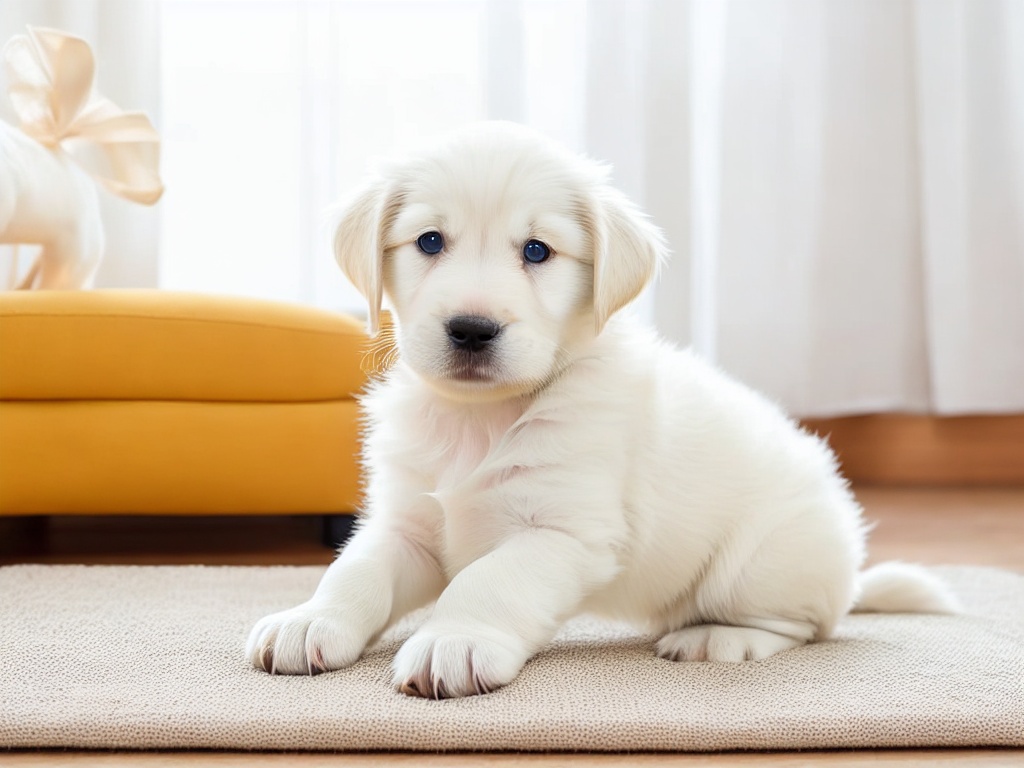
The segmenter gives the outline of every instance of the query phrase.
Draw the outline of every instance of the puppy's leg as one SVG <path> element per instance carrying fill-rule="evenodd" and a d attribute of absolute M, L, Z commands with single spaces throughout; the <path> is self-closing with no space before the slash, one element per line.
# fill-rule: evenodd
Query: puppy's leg
<path fill-rule="evenodd" d="M 512 535 L 489 553 L 469 565 L 454 578 L 439 599 L 431 619 L 402 646 L 394 662 L 394 683 L 408 695 L 436 698 L 454 697 L 488 692 L 513 680 L 527 660 L 553 636 L 563 620 L 577 609 L 588 592 L 610 580 L 618 567 L 611 552 L 600 554 L 565 532 L 543 528 L 531 528 Z"/>
<path fill-rule="evenodd" d="M 798 622 L 772 621 L 772 630 L 750 626 L 735 626 L 716 624 L 707 624 L 691 626 L 666 634 L 657 644 L 657 654 L 663 658 L 675 661 L 693 661 L 738 662 L 764 659 L 777 653 L 805 644 L 813 637 L 815 630 L 811 625 Z"/>
<path fill-rule="evenodd" d="M 246 653 L 253 665 L 270 673 L 309 674 L 345 667 L 357 660 L 369 641 L 402 615 L 435 599 L 444 587 L 444 577 L 429 545 L 413 531 L 389 521 L 370 519 L 353 537 L 325 574 L 312 598 L 295 608 L 267 616 L 257 623 L 250 634 Z"/>

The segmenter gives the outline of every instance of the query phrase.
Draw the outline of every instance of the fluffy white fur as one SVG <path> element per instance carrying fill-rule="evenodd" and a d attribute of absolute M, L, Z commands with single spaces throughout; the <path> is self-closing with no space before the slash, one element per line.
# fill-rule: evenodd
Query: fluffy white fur
<path fill-rule="evenodd" d="M 863 581 L 864 533 L 860 510 L 825 443 L 804 432 L 773 404 L 686 351 L 676 350 L 618 313 L 653 276 L 664 249 L 660 233 L 606 181 L 605 169 L 513 124 L 485 124 L 384 170 L 346 208 L 335 240 L 339 263 L 370 301 L 371 327 L 376 327 L 383 297 L 395 310 L 399 362 L 366 396 L 368 503 L 360 527 L 306 604 L 262 619 L 251 632 L 247 653 L 253 664 L 270 672 L 308 674 L 350 665 L 384 629 L 411 610 L 436 601 L 429 619 L 399 650 L 394 662 L 394 683 L 408 694 L 443 698 L 486 692 L 509 682 L 569 617 L 587 611 L 635 622 L 662 635 L 656 653 L 680 661 L 754 661 L 826 636 L 859 599 L 868 607 L 891 611 L 951 611 L 955 605 L 942 586 L 911 566 L 890 567 Z M 448 335 L 450 318 L 467 315 L 491 319 L 501 328 L 482 354 L 457 351 Z M 538 265 L 523 261 L 522 246 L 531 238 L 547 243 L 554 255 Z M 431 257 L 416 246 L 420 234 L 442 232 L 445 250 Z"/>

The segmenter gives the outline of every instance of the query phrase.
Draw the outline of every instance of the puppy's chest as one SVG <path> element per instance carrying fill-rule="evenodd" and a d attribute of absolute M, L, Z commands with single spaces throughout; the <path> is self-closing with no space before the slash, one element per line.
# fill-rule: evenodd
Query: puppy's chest
<path fill-rule="evenodd" d="M 433 480 L 433 492 L 442 493 L 458 486 L 477 469 L 488 456 L 513 422 L 515 418 L 504 418 L 483 422 L 452 417 L 438 424 L 438 433 L 434 437 L 436 441 L 429 473 Z"/>
<path fill-rule="evenodd" d="M 480 494 L 479 483 L 474 480 L 475 473 L 491 454 L 504 432 L 493 425 L 467 424 L 453 424 L 443 451 L 439 454 L 433 468 L 433 493 L 442 517 L 439 532 L 438 553 L 441 564 L 449 579 L 486 552 L 492 543 L 494 529 L 499 526 L 500 512 L 490 507 Z"/>

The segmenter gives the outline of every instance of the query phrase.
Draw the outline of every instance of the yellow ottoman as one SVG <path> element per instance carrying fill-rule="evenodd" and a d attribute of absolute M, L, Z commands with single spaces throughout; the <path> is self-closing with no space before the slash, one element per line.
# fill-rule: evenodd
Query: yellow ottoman
<path fill-rule="evenodd" d="M 13 292 L 0 293 L 0 515 L 67 514 L 334 514 L 354 511 L 359 494 L 358 417 L 355 396 L 366 384 L 361 365 L 366 338 L 359 320 L 318 310 L 273 302 L 158 291 L 103 291 Z"/>

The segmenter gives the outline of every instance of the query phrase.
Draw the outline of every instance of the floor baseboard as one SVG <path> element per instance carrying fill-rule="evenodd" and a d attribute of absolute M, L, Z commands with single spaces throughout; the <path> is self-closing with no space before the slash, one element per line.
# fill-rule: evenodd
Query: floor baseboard
<path fill-rule="evenodd" d="M 853 483 L 923 486 L 1024 486 L 1024 415 L 949 417 L 901 414 L 875 414 L 871 415 L 826 419 L 806 419 L 802 424 L 811 431 L 827 438 L 839 457 L 845 474 Z"/>

